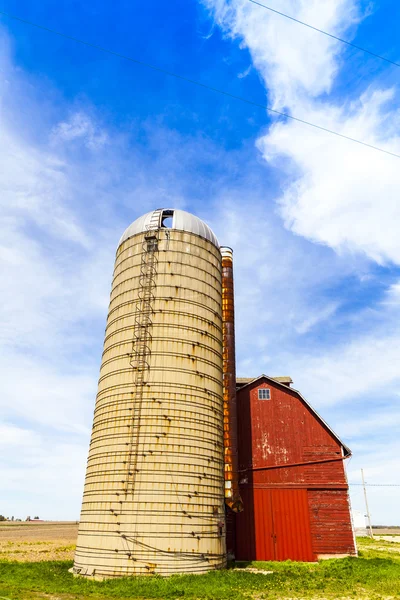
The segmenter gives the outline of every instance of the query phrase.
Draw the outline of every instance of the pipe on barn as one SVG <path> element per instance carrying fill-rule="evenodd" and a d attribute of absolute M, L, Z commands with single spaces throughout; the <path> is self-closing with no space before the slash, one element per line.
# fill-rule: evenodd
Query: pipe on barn
<path fill-rule="evenodd" d="M 235 512 L 241 512 L 243 508 L 243 503 L 240 495 L 238 479 L 238 449 L 237 426 L 236 382 L 235 351 L 234 312 L 233 256 L 233 250 L 228 247 L 221 247 L 222 263 L 222 302 L 223 308 L 222 312 L 223 332 L 223 389 L 224 411 L 224 445 L 225 467 L 225 503 Z"/>

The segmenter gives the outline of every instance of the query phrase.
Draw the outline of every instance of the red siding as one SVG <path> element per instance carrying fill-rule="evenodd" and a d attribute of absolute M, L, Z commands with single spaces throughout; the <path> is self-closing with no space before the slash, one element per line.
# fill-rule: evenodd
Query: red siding
<path fill-rule="evenodd" d="M 352 527 L 349 515 L 349 505 L 347 492 L 342 490 L 320 490 L 308 490 L 310 511 L 312 536 L 314 552 L 318 555 L 345 554 L 354 554 L 354 541 Z"/>
<path fill-rule="evenodd" d="M 262 551 L 257 549 L 270 541 L 257 542 L 256 535 L 260 538 L 260 531 L 264 531 L 266 537 L 271 536 L 271 525 L 266 521 L 264 526 L 260 526 L 262 519 L 266 519 L 265 506 L 266 490 L 274 490 L 281 494 L 290 490 L 300 492 L 307 503 L 307 513 L 295 507 L 300 502 L 299 498 L 281 495 L 280 502 L 289 502 L 285 509 L 286 524 L 281 527 L 281 538 L 287 537 L 286 543 L 293 547 L 293 516 L 295 512 L 302 521 L 302 526 L 310 528 L 312 552 L 315 558 L 320 554 L 355 554 L 348 500 L 348 488 L 343 465 L 341 444 L 295 391 L 264 379 L 238 390 L 238 435 L 240 480 L 244 503 L 244 513 L 236 517 L 237 532 L 236 554 L 244 560 L 256 559 Z M 259 387 L 271 388 L 271 400 L 258 400 Z M 246 497 L 248 506 L 246 516 Z"/>
<path fill-rule="evenodd" d="M 256 531 L 254 519 L 255 512 L 254 501 L 254 490 L 250 487 L 247 486 L 241 489 L 241 495 L 245 509 L 241 513 L 236 515 L 236 543 L 235 556 L 237 560 L 255 560 L 256 554 Z M 268 543 L 268 537 L 266 533 L 262 536 L 265 540 L 264 544 Z M 269 552 L 272 556 L 272 547 Z M 265 549 L 265 553 L 267 553 L 267 549 Z"/>

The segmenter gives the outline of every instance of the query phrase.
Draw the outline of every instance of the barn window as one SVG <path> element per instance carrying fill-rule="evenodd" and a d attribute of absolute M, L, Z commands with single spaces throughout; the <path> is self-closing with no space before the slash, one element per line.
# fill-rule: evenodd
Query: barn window
<path fill-rule="evenodd" d="M 262 388 L 258 389 L 258 399 L 261 400 L 270 400 L 271 397 L 270 390 L 269 388 Z"/>

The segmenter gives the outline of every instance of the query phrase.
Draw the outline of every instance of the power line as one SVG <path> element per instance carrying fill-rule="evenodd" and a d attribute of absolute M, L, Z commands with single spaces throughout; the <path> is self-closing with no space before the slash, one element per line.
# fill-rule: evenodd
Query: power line
<path fill-rule="evenodd" d="M 371 484 L 365 483 L 365 486 L 374 487 L 400 487 L 400 484 Z M 349 485 L 356 486 L 363 486 L 363 483 L 349 483 Z"/>
<path fill-rule="evenodd" d="M 0 10 L 1 15 L 59 36 L 72 41 L 128 61 L 192 84 L 205 89 L 221 94 L 225 96 L 265 110 L 269 112 L 303 124 L 369 148 L 396 158 L 400 158 L 400 154 L 395 153 L 327 128 L 313 123 L 295 116 L 273 109 L 268 106 L 209 85 L 162 68 L 101 46 L 61 32 L 11 14 Z"/>
<path fill-rule="evenodd" d="M 371 51 L 323 30 L 309 24 L 284 13 L 270 7 L 255 0 L 247 0 L 252 3 L 268 10 L 274 13 L 284 17 L 308 28 L 323 34 L 333 39 L 370 55 L 376 58 L 386 62 L 397 67 L 400 67 L 400 63 L 393 61 Z"/>

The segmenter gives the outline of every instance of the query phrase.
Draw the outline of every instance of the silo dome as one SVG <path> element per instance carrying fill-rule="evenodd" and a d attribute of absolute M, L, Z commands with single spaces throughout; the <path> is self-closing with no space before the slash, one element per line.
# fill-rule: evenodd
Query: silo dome
<path fill-rule="evenodd" d="M 218 240 L 210 227 L 195 215 L 179 209 L 158 209 L 147 213 L 135 220 L 125 231 L 120 240 L 119 244 L 123 243 L 127 239 L 139 233 L 144 232 L 151 227 L 155 222 L 161 227 L 165 227 L 167 219 L 172 219 L 167 228 L 193 233 L 209 241 L 219 248 Z"/>
<path fill-rule="evenodd" d="M 111 577 L 147 574 L 198 573 L 224 567 L 226 562 L 224 492 L 224 450 L 222 292 L 222 270 L 221 255 L 215 235 L 203 221 L 185 211 L 170 209 L 158 209 L 144 215 L 132 223 L 122 236 L 117 249 L 88 460 L 78 537 L 73 572 L 84 576 Z"/>

